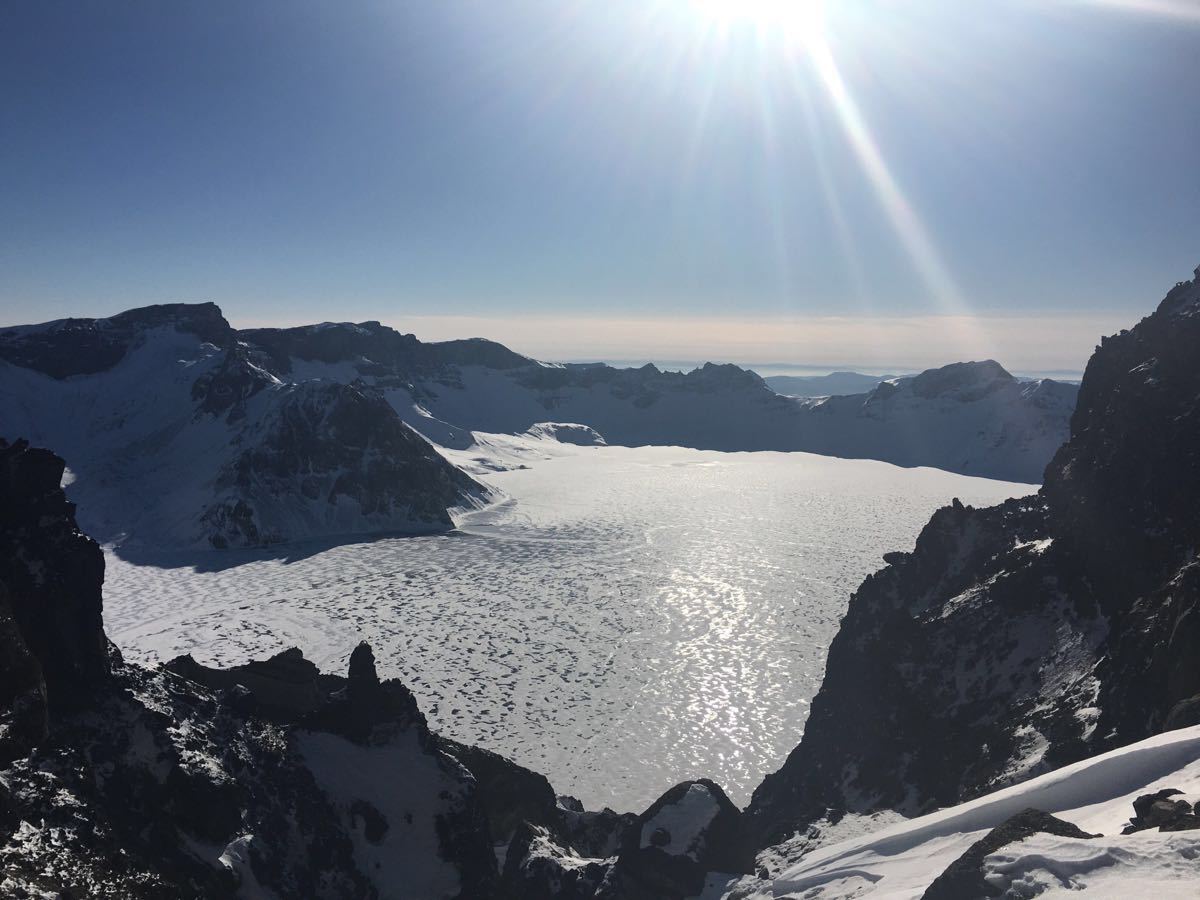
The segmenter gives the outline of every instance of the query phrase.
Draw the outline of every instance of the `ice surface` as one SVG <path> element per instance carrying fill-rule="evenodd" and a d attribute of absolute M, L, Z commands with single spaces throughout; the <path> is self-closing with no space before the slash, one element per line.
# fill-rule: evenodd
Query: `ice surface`
<path fill-rule="evenodd" d="M 798 453 L 726 453 L 663 447 L 580 447 L 524 438 L 479 435 L 478 445 L 452 458 L 492 460 L 481 478 L 509 494 L 511 501 L 462 516 L 460 533 L 340 545 L 295 545 L 272 552 L 230 551 L 141 559 L 138 566 L 109 552 L 104 623 L 110 635 L 133 660 L 154 661 L 191 651 L 201 663 L 230 665 L 299 645 L 322 668 L 340 671 L 359 639 L 371 640 L 382 675 L 403 677 L 436 727 L 451 737 L 493 749 L 547 775 L 558 790 L 594 805 L 641 811 L 670 786 L 688 778 L 711 777 L 742 805 L 765 772 L 776 770 L 797 742 L 823 671 L 825 653 L 851 593 L 888 550 L 909 549 L 932 510 L 956 496 L 977 506 L 1032 492 L 1031 486 Z"/>

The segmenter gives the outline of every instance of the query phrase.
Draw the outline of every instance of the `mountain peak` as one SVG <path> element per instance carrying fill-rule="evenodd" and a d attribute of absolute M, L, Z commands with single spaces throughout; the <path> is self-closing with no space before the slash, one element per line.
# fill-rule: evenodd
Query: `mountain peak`
<path fill-rule="evenodd" d="M 953 396 L 958 399 L 969 400 L 976 399 L 1004 385 L 1015 383 L 1015 378 L 995 360 L 989 360 L 953 363 L 937 369 L 928 370 L 912 378 L 909 383 L 914 394 L 926 398 L 942 396 Z"/>
<path fill-rule="evenodd" d="M 70 318 L 0 330 L 0 359 L 59 379 L 104 371 L 116 365 L 145 332 L 155 328 L 174 326 L 177 331 L 195 334 L 202 340 L 221 346 L 234 344 L 235 333 L 217 305 L 211 302 L 196 303 L 166 303 L 131 309 L 106 318 Z"/>

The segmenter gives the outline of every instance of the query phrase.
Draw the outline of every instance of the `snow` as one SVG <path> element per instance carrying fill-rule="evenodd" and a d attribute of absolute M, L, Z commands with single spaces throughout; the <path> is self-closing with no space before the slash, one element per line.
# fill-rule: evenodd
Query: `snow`
<path fill-rule="evenodd" d="M 238 897 L 242 900 L 274 900 L 275 895 L 260 884 L 252 869 L 250 855 L 250 846 L 253 840 L 253 834 L 246 834 L 229 843 L 217 857 L 219 864 L 235 874 L 238 880 Z"/>
<path fill-rule="evenodd" d="M 673 784 L 700 776 L 713 778 L 741 805 L 766 772 L 776 770 L 797 742 L 822 675 L 826 651 L 852 592 L 890 550 L 911 548 L 932 510 L 956 497 L 979 506 L 1032 492 L 1031 486 L 796 453 L 726 453 L 665 447 L 577 446 L 523 436 L 479 434 L 470 449 L 444 453 L 458 463 L 477 459 L 481 478 L 510 499 L 460 515 L 458 533 L 336 545 L 318 542 L 265 550 L 139 555 L 137 565 L 109 549 L 105 590 L 105 629 L 131 660 L 154 663 L 188 651 L 204 664 L 234 665 L 297 645 L 324 670 L 339 671 L 359 639 L 371 641 L 382 675 L 403 678 L 435 726 L 451 737 L 494 750 L 548 776 L 557 789 L 591 806 L 641 811 Z"/>
<path fill-rule="evenodd" d="M 985 860 L 985 878 L 1005 896 L 1015 898 L 1076 896 L 1083 891 L 1090 897 L 1103 897 L 1119 900 L 1135 897 L 1153 897 L 1157 900 L 1193 900 L 1200 892 L 1200 831 L 1167 833 L 1149 831 L 1127 836 L 1085 841 L 1038 835 L 1003 849 Z"/>
<path fill-rule="evenodd" d="M 147 329 L 121 361 L 107 371 L 60 380 L 0 361 L 0 436 L 28 438 L 35 445 L 51 448 L 70 464 L 70 477 L 64 476 L 70 499 L 78 504 L 79 525 L 92 536 L 134 552 L 146 547 L 206 545 L 209 528 L 200 521 L 205 510 L 240 497 L 240 487 L 222 487 L 220 477 L 238 454 L 279 422 L 287 401 L 327 404 L 319 380 L 350 381 L 358 374 L 350 363 L 327 364 L 294 360 L 293 382 L 286 383 L 258 368 L 271 384 L 246 402 L 246 417 L 232 423 L 220 416 L 198 414 L 191 390 L 198 378 L 217 369 L 225 355 L 217 347 L 169 325 Z M 258 528 L 265 535 L 302 539 L 335 535 L 438 530 L 401 503 L 367 516 L 345 495 L 332 504 L 324 500 L 338 473 L 329 471 L 320 478 L 318 499 L 305 498 L 297 488 L 269 498 L 264 490 L 254 503 Z"/>
<path fill-rule="evenodd" d="M 928 466 L 1010 480 L 1039 481 L 1046 463 L 1065 438 L 1078 387 L 1051 381 L 1019 383 L 994 364 L 925 373 L 927 377 L 894 379 L 876 393 L 797 401 L 762 390 L 762 384 L 716 369 L 688 384 L 661 385 L 630 395 L 637 388 L 605 381 L 540 389 L 521 382 L 529 373 L 499 371 L 480 366 L 461 366 L 453 384 L 435 380 L 420 381 L 420 413 L 407 390 L 390 390 L 388 399 L 406 422 L 435 442 L 464 449 L 463 436 L 471 431 L 518 434 L 551 417 L 561 422 L 585 423 L 611 443 L 629 446 L 677 444 L 726 450 L 799 450 L 843 457 L 883 459 L 904 466 Z M 926 385 L 919 394 L 913 384 Z"/>
<path fill-rule="evenodd" d="M 339 736 L 322 732 L 300 732 L 297 741 L 301 755 L 318 783 L 349 825 L 356 866 L 374 882 L 381 900 L 418 897 L 433 900 L 458 896 L 460 887 L 457 869 L 439 855 L 437 816 L 459 797 L 461 786 L 441 769 L 435 756 L 420 746 L 416 729 L 394 730 L 385 741 L 367 746 L 353 743 Z M 388 825 L 380 839 L 368 840 L 364 818 L 354 810 L 362 802 L 376 808 Z"/>
<path fill-rule="evenodd" d="M 704 784 L 695 783 L 691 785 L 678 801 L 662 806 L 655 815 L 643 824 L 640 836 L 640 848 L 658 846 L 666 853 L 676 856 L 686 855 L 696 860 L 703 849 L 702 838 L 705 831 L 720 811 L 719 803 Z M 667 839 L 665 843 L 655 843 L 654 836 L 661 829 Z"/>
<path fill-rule="evenodd" d="M 1053 896 L 1087 890 L 1091 896 L 1110 897 L 1154 896 L 1158 900 L 1196 897 L 1200 832 L 1144 832 L 1122 837 L 1119 832 L 1133 814 L 1132 803 L 1137 796 L 1171 786 L 1193 797 L 1200 792 L 1200 725 L 1167 733 L 1060 769 L 972 801 L 843 842 L 818 848 L 770 882 L 743 880 L 734 896 L 749 899 L 794 896 L 824 900 L 870 897 L 874 900 L 916 900 L 942 871 L 993 828 L 1027 807 L 1041 809 L 1103 838 L 1090 840 L 1061 838 L 1042 834 L 1005 847 L 986 859 L 986 869 L 991 883 L 1008 891 L 1005 897 Z"/>

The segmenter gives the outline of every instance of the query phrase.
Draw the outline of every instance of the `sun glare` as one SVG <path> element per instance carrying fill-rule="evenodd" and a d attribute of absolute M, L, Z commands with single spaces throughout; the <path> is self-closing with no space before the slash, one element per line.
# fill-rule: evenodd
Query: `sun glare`
<path fill-rule="evenodd" d="M 814 44 L 821 39 L 824 28 L 824 0 L 689 0 L 695 13 L 707 26 L 720 31 L 728 31 L 740 26 L 749 26 L 761 31 L 784 35 L 804 45 Z"/>

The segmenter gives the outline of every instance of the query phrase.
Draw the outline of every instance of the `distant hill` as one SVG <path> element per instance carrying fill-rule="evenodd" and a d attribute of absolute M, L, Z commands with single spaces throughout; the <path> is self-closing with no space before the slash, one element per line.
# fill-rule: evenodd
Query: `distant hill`
<path fill-rule="evenodd" d="M 803 398 L 844 395 L 868 392 L 884 381 L 898 377 L 893 375 L 870 375 L 849 371 L 837 371 L 826 375 L 805 376 L 778 375 L 763 377 L 766 384 L 777 393 L 782 395 Z"/>

